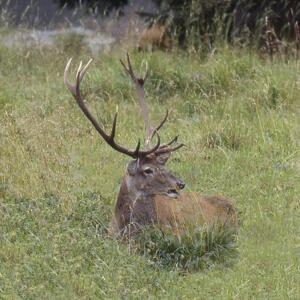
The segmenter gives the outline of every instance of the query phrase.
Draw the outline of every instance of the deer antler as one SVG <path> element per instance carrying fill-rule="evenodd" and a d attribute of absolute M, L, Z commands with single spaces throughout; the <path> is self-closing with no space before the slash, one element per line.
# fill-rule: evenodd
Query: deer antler
<path fill-rule="evenodd" d="M 137 158 L 149 155 L 159 149 L 160 145 L 160 139 L 159 135 L 156 130 L 153 134 L 157 133 L 157 144 L 152 148 L 148 150 L 142 151 L 140 149 L 140 139 L 137 145 L 134 150 L 130 150 L 120 145 L 115 142 L 115 138 L 117 119 L 117 113 L 115 114 L 112 126 L 111 134 L 110 135 L 105 132 L 90 112 L 86 106 L 80 92 L 80 84 L 86 72 L 92 61 L 91 58 L 86 65 L 82 67 L 82 63 L 81 61 L 76 74 L 76 80 L 75 84 L 70 83 L 67 76 L 72 59 L 70 59 L 67 64 L 65 68 L 64 75 L 64 82 L 67 87 L 75 99 L 78 105 L 84 114 L 90 121 L 98 132 L 107 143 L 114 149 L 133 158 Z"/>
<path fill-rule="evenodd" d="M 169 143 L 161 145 L 158 149 L 158 150 L 155 151 L 155 155 L 160 155 L 166 153 L 173 152 L 179 149 L 185 145 L 182 143 L 172 148 L 173 147 L 169 147 L 174 143 L 178 143 L 177 142 L 179 136 L 178 135 L 169 142 Z"/>
<path fill-rule="evenodd" d="M 162 120 L 159 125 L 155 127 L 151 127 L 149 119 L 149 111 L 145 99 L 144 85 L 149 73 L 148 70 L 148 65 L 146 68 L 145 74 L 143 78 L 138 78 L 135 74 L 132 67 L 129 55 L 127 52 L 127 66 L 121 59 L 120 61 L 126 72 L 130 77 L 135 85 L 136 91 L 138 97 L 138 101 L 144 121 L 146 133 L 145 141 L 145 145 L 149 147 L 151 141 L 153 137 L 161 128 L 167 120 L 169 113 L 167 109 L 165 116 Z M 175 151 L 184 146 L 184 144 L 180 144 L 173 148 L 169 146 L 175 142 L 177 142 L 178 136 L 176 136 L 172 141 L 166 144 L 160 146 L 155 152 L 156 155 Z"/>
<path fill-rule="evenodd" d="M 125 70 L 132 80 L 135 86 L 136 92 L 138 97 L 138 101 L 144 121 L 145 129 L 146 133 L 145 142 L 145 144 L 148 148 L 154 135 L 163 125 L 166 121 L 168 116 L 168 111 L 167 111 L 165 116 L 161 122 L 157 127 L 151 127 L 149 119 L 149 112 L 145 99 L 144 85 L 149 73 L 148 70 L 148 65 L 146 68 L 145 74 L 143 78 L 138 78 L 135 74 L 132 67 L 129 55 L 127 52 L 127 67 L 124 62 L 120 59 L 120 61 Z"/>

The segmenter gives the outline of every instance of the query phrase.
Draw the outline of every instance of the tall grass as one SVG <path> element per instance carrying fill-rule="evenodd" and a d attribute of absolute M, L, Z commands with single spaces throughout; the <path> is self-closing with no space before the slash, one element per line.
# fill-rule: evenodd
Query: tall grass
<path fill-rule="evenodd" d="M 274 57 L 272 61 L 262 59 L 255 53 L 224 46 L 207 57 L 180 52 L 132 54 L 133 63 L 142 71 L 144 62 L 148 61 L 150 72 L 145 91 L 153 122 L 158 122 L 167 107 L 171 109 L 171 118 L 161 135 L 165 141 L 177 133 L 188 147 L 173 155 L 168 167 L 185 179 L 188 190 L 211 194 L 222 194 L 230 198 L 238 210 L 242 222 L 236 242 L 239 249 L 239 259 L 232 265 L 214 263 L 192 275 L 181 276 L 180 268 L 153 268 L 146 258 L 129 252 L 126 244 L 106 237 L 105 233 L 127 159 L 111 150 L 100 138 L 84 117 L 63 85 L 63 70 L 69 56 L 73 56 L 74 65 L 82 59 L 86 62 L 91 54 L 85 49 L 78 53 L 64 48 L 61 42 L 56 47 L 35 49 L 7 49 L 0 46 L 0 199 L 0 293 L 4 299 L 103 298 L 153 298 L 172 299 L 176 298 L 233 299 L 296 299 L 300 297 L 299 280 L 300 211 L 299 206 L 299 62 L 293 58 L 284 60 Z M 143 126 L 137 110 L 134 92 L 118 61 L 125 54 L 125 50 L 98 55 L 82 86 L 88 105 L 108 129 L 115 111 L 119 111 L 117 140 L 132 148 L 143 134 Z M 158 241 L 165 244 L 165 238 Z"/>

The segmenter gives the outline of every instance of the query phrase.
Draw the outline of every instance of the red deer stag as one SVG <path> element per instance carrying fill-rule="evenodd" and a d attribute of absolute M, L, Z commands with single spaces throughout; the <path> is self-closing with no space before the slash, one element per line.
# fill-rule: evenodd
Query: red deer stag
<path fill-rule="evenodd" d="M 148 111 L 144 98 L 144 84 L 148 75 L 148 69 L 143 79 L 135 76 L 128 54 L 127 56 L 128 67 L 120 60 L 126 72 L 132 80 L 138 96 L 138 100 L 144 120 L 146 133 L 145 140 L 145 149 L 141 149 L 139 141 L 135 149 L 131 150 L 119 144 L 115 140 L 117 114 L 115 114 L 110 135 L 106 132 L 89 111 L 81 95 L 80 84 L 92 60 L 90 60 L 83 68 L 81 62 L 77 72 L 75 84 L 70 84 L 67 75 L 71 62 L 71 58 L 66 66 L 64 76 L 64 83 L 72 94 L 83 113 L 87 117 L 104 140 L 115 150 L 132 158 L 127 167 L 126 173 L 122 181 L 114 211 L 111 229 L 114 233 L 124 236 L 135 234 L 143 226 L 153 224 L 159 224 L 167 230 L 171 229 L 174 234 L 181 234 L 189 226 L 208 224 L 218 221 L 235 227 L 237 223 L 237 215 L 235 210 L 228 200 L 218 196 L 203 196 L 197 193 L 183 193 L 179 192 L 186 186 L 183 180 L 175 176 L 164 167 L 172 152 L 182 147 L 183 143 L 172 147 L 177 141 L 177 137 L 167 144 L 161 144 L 158 132 L 164 124 L 168 116 L 168 111 L 158 126 L 150 127 Z M 154 136 L 158 137 L 155 146 L 150 145 L 151 141 Z"/>

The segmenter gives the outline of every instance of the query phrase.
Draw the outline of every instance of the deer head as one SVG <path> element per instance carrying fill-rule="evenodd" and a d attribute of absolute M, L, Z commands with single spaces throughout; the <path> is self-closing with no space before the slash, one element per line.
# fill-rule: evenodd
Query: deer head
<path fill-rule="evenodd" d="M 64 82 L 67 87 L 75 99 L 78 105 L 84 114 L 90 121 L 103 139 L 114 149 L 119 152 L 129 156 L 134 159 L 129 162 L 124 180 L 127 186 L 127 190 L 132 194 L 137 194 L 133 198 L 140 194 L 146 194 L 150 195 L 163 194 L 172 197 L 178 196 L 179 190 L 184 188 L 184 182 L 170 173 L 164 166 L 169 158 L 171 153 L 181 148 L 183 144 L 172 147 L 172 144 L 177 143 L 177 135 L 173 140 L 166 144 L 161 144 L 160 137 L 158 132 L 167 120 L 168 114 L 167 110 L 165 116 L 158 126 L 152 127 L 149 121 L 149 112 L 144 97 L 144 84 L 148 76 L 148 67 L 143 78 L 138 78 L 133 71 L 129 56 L 127 53 L 127 67 L 121 59 L 120 61 L 133 83 L 135 87 L 140 108 L 144 120 L 145 130 L 145 150 L 140 150 L 141 146 L 140 139 L 135 149 L 131 150 L 119 144 L 115 141 L 115 137 L 117 121 L 117 114 L 115 114 L 112 126 L 111 133 L 107 134 L 101 125 L 95 119 L 86 106 L 80 92 L 80 83 L 92 61 L 91 59 L 84 67 L 81 62 L 76 74 L 76 80 L 75 84 L 70 83 L 67 77 L 67 74 L 71 63 L 71 59 L 67 62 L 64 75 Z M 157 140 L 155 145 L 151 147 L 151 141 L 156 134 Z"/>
<path fill-rule="evenodd" d="M 183 189 L 185 185 L 184 181 L 177 177 L 176 177 L 169 171 L 165 167 L 165 165 L 170 156 L 170 153 L 163 154 L 157 155 L 155 153 L 144 158 L 130 161 L 127 167 L 127 170 L 125 178 L 126 185 L 128 190 L 132 192 L 136 195 L 165 195 L 170 197 L 175 198 L 179 196 L 179 190 Z"/>

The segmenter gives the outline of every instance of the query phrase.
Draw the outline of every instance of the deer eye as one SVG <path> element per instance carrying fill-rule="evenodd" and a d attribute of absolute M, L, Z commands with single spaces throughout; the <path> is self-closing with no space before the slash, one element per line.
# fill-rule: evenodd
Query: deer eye
<path fill-rule="evenodd" d="M 145 170 L 144 168 L 144 173 L 148 175 L 153 174 L 153 170 L 150 168 L 146 168 Z"/>

